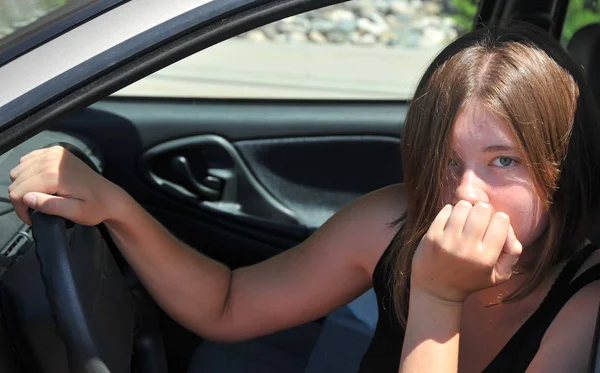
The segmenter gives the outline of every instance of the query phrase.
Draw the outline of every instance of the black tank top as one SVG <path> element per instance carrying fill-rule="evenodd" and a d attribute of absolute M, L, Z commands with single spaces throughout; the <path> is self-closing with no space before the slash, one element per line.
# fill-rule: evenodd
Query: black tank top
<path fill-rule="evenodd" d="M 524 372 L 537 352 L 541 341 L 547 329 L 560 310 L 574 294 L 586 285 L 600 279 L 600 264 L 596 264 L 573 280 L 574 276 L 584 262 L 597 247 L 589 244 L 572 257 L 562 270 L 559 276 L 538 308 L 508 342 L 490 364 L 485 368 L 484 373 L 507 372 Z M 396 319 L 393 299 L 389 288 L 391 276 L 385 263 L 392 250 L 388 247 L 377 264 L 373 274 L 373 283 L 378 305 L 379 317 L 374 335 L 370 345 L 361 362 L 359 373 L 394 373 L 398 372 L 405 331 Z"/>

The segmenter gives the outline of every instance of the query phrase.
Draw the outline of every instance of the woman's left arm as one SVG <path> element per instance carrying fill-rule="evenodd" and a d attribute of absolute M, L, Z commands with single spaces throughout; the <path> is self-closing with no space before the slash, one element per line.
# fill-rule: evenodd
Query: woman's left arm
<path fill-rule="evenodd" d="M 400 371 L 401 373 L 434 372 L 456 372 L 458 367 L 459 337 L 460 322 L 462 310 L 462 303 L 445 302 L 437 300 L 423 293 L 412 293 L 409 305 L 409 314 L 402 353 Z"/>
<path fill-rule="evenodd" d="M 466 201 L 459 201 L 455 206 L 447 205 L 438 214 L 416 249 L 412 262 L 409 307 L 408 317 L 399 370 L 400 373 L 433 372 L 438 373 L 457 372 L 458 366 L 460 324 L 463 302 L 470 293 L 507 281 L 521 253 L 522 248 L 514 233 L 507 215 L 499 212 L 493 213 L 490 205 L 481 202 L 474 205 Z"/>

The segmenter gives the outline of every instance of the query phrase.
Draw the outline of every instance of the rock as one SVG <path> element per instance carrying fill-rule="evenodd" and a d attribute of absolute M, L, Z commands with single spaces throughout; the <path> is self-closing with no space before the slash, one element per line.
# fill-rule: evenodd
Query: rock
<path fill-rule="evenodd" d="M 446 40 L 449 41 L 453 41 L 458 38 L 458 31 L 455 29 L 450 29 L 446 30 Z"/>
<path fill-rule="evenodd" d="M 420 0 L 413 0 L 409 3 L 412 10 L 414 12 L 418 12 L 422 10 L 423 8 L 423 2 Z"/>
<path fill-rule="evenodd" d="M 335 29 L 344 33 L 349 33 L 353 31 L 357 28 L 356 18 L 355 14 L 351 11 L 347 9 L 335 9 L 325 14 L 326 19 L 327 19 L 335 24 Z"/>
<path fill-rule="evenodd" d="M 390 9 L 391 13 L 398 15 L 404 15 L 409 16 L 409 17 L 414 15 L 415 11 L 413 7 L 411 7 L 407 1 L 395 1 L 391 4 Z"/>
<path fill-rule="evenodd" d="M 277 29 L 277 27 L 273 24 L 268 24 L 270 25 L 263 26 L 261 29 L 267 38 L 267 39 L 272 40 L 278 36 L 276 35 L 280 35 L 280 34 Z"/>
<path fill-rule="evenodd" d="M 321 32 L 312 30 L 314 31 L 312 31 L 309 33 L 308 38 L 315 43 L 319 44 L 323 44 L 327 43 L 327 38 Z"/>
<path fill-rule="evenodd" d="M 349 33 L 357 29 L 358 27 L 356 19 L 351 19 L 353 20 L 343 20 L 337 23 L 336 25 L 336 29 L 340 31 L 345 33 Z"/>
<path fill-rule="evenodd" d="M 374 6 L 370 5 L 371 6 L 366 6 L 361 8 L 358 12 L 358 17 L 368 18 L 368 15 L 372 13 L 378 13 L 378 11 Z"/>
<path fill-rule="evenodd" d="M 345 43 L 348 39 L 347 34 L 337 31 L 333 31 L 326 34 L 328 41 L 336 44 L 340 44 Z"/>
<path fill-rule="evenodd" d="M 442 8 L 441 4 L 434 2 L 428 2 L 423 4 L 423 8 L 428 14 L 437 15 L 441 13 Z"/>
<path fill-rule="evenodd" d="M 422 34 L 419 30 L 415 29 L 409 29 L 404 32 L 403 32 L 399 35 L 399 39 L 400 39 L 398 44 L 408 47 L 419 47 L 422 36 Z"/>
<path fill-rule="evenodd" d="M 355 20 L 356 18 L 355 14 L 351 11 L 346 9 L 335 9 L 327 13 L 326 17 L 330 20 L 336 23 L 338 23 L 342 21 Z"/>
<path fill-rule="evenodd" d="M 312 20 L 310 28 L 312 31 L 321 32 L 325 32 L 332 31 L 337 28 L 336 27 L 336 23 L 330 20 L 322 18 L 316 18 Z"/>
<path fill-rule="evenodd" d="M 423 30 L 423 34 L 419 43 L 422 48 L 437 47 L 445 44 L 446 40 L 446 34 L 441 30 L 437 28 L 432 27 L 428 27 Z"/>
<path fill-rule="evenodd" d="M 375 9 L 375 10 L 381 14 L 386 14 L 390 11 L 392 2 L 389 0 L 372 0 L 372 5 Z"/>
<path fill-rule="evenodd" d="M 289 38 L 288 40 L 295 43 L 306 42 L 308 39 L 305 33 L 296 31 L 289 33 Z"/>
<path fill-rule="evenodd" d="M 417 28 L 423 29 L 428 28 L 432 28 L 441 29 L 442 27 L 442 20 L 440 17 L 436 16 L 424 16 L 414 21 L 411 26 Z"/>
<path fill-rule="evenodd" d="M 398 34 L 390 30 L 387 30 L 379 36 L 378 40 L 379 44 L 386 45 L 394 45 L 398 38 Z"/>
<path fill-rule="evenodd" d="M 445 28 L 456 28 L 456 23 L 453 18 L 449 17 L 442 17 L 441 20 L 441 26 Z"/>
<path fill-rule="evenodd" d="M 274 42 L 288 42 L 289 40 L 288 34 L 282 33 L 280 34 L 275 35 L 272 39 Z"/>
<path fill-rule="evenodd" d="M 263 41 L 304 43 L 309 41 L 316 44 L 337 44 L 350 43 L 358 45 L 371 45 L 417 47 L 427 48 L 440 46 L 456 38 L 459 34 L 455 21 L 450 17 L 440 14 L 444 3 L 440 0 L 352 0 L 354 1 L 339 4 L 290 17 L 239 36 L 248 40 Z"/>
<path fill-rule="evenodd" d="M 358 29 L 367 33 L 370 33 L 375 35 L 379 35 L 388 30 L 390 26 L 386 22 L 378 13 L 375 12 L 365 13 L 366 18 L 360 18 L 357 23 Z"/>
<path fill-rule="evenodd" d="M 376 44 L 377 40 L 377 38 L 375 35 L 371 34 L 365 34 L 360 36 L 358 44 L 363 45 L 372 45 Z"/>
<path fill-rule="evenodd" d="M 291 33 L 296 32 L 305 33 L 309 31 L 311 26 L 310 21 L 306 18 L 294 16 L 287 18 L 278 23 L 278 27 L 281 32 Z"/>
<path fill-rule="evenodd" d="M 385 21 L 391 29 L 403 29 L 406 25 L 409 22 L 404 22 L 397 16 L 393 14 L 390 14 L 385 16 Z"/>
<path fill-rule="evenodd" d="M 267 41 L 268 39 L 264 32 L 261 30 L 257 29 L 249 31 L 245 34 L 245 38 L 252 41 L 257 41 L 261 42 L 263 41 Z"/>

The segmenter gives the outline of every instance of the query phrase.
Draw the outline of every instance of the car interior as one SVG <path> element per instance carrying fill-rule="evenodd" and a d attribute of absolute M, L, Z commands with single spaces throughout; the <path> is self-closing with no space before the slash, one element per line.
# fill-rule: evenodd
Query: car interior
<path fill-rule="evenodd" d="M 108 96 L 53 120 L 44 130 L 0 156 L 0 192 L 4 194 L 11 182 L 8 173 L 22 156 L 35 149 L 60 144 L 132 195 L 139 203 L 181 241 L 234 269 L 262 261 L 302 242 L 339 209 L 365 193 L 403 180 L 399 148 L 403 125 L 409 101 L 311 100 L 268 100 L 160 98 Z M 202 339 L 179 325 L 157 306 L 112 242 L 104 227 L 83 227 L 33 213 L 34 230 L 18 219 L 6 194 L 0 200 L 0 223 L 4 233 L 0 235 L 0 352 L 0 370 L 7 372 L 66 372 L 71 367 L 89 365 L 80 356 L 103 356 L 103 364 L 113 372 L 355 372 L 373 334 L 378 311 L 371 291 L 324 318 L 281 332 L 240 343 L 217 343 Z M 564 19 L 548 19 L 548 8 L 556 2 L 548 0 L 526 2 L 481 0 L 478 12 L 479 21 L 500 13 L 494 6 L 508 9 L 502 17 L 531 21 L 559 37 Z M 582 66 L 600 106 L 600 23 L 580 27 L 565 47 L 573 59 Z M 589 365 L 591 372 L 600 371 L 596 363 L 600 349 L 596 343 Z M 65 239 L 62 252 L 43 247 Z M 86 279 L 106 277 L 105 287 Z M 70 281 L 85 289 L 69 289 L 62 286 Z M 45 241 L 35 237 L 54 237 Z M 598 323 L 596 341 L 600 338 Z"/>

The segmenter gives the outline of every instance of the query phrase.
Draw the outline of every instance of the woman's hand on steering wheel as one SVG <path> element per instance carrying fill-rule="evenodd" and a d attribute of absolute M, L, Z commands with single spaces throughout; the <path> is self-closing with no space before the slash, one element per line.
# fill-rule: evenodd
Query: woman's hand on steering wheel
<path fill-rule="evenodd" d="M 19 218 L 31 226 L 31 220 L 28 212 L 29 208 L 51 215 L 58 215 L 75 223 L 88 226 L 97 225 L 109 218 L 109 208 L 115 204 L 110 201 L 119 188 L 98 174 L 82 161 L 60 146 L 36 150 L 22 157 L 18 166 L 11 170 L 10 177 L 13 182 L 8 189 L 10 199 Z"/>

